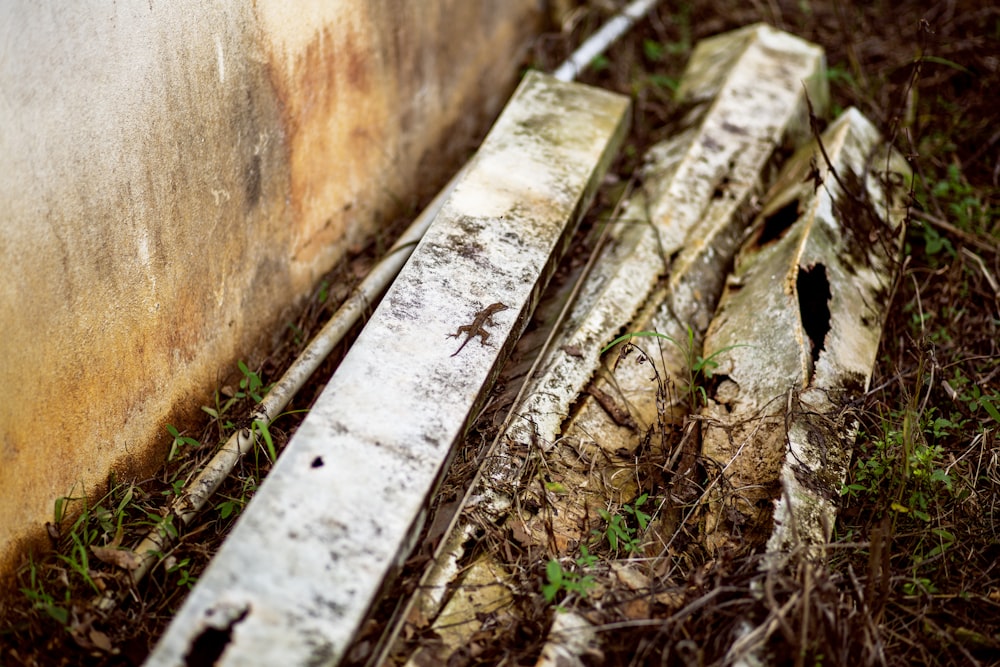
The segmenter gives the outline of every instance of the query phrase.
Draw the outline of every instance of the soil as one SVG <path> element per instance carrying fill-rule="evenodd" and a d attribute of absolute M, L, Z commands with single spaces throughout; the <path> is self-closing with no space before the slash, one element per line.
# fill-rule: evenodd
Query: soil
<path fill-rule="evenodd" d="M 564 280 L 584 262 L 596 221 L 611 208 L 647 147 L 659 140 L 679 113 L 671 93 L 695 41 L 762 20 L 825 47 L 829 69 L 833 115 L 850 106 L 858 107 L 911 162 L 916 178 L 900 277 L 887 301 L 888 317 L 870 390 L 853 407 L 862 422 L 838 520 L 821 567 L 804 557 L 762 578 L 754 549 L 711 554 L 700 546 L 696 528 L 683 532 L 668 554 L 622 556 L 593 546 L 607 573 L 638 559 L 649 565 L 641 589 L 625 575 L 601 578 L 600 596 L 566 596 L 561 603 L 599 627 L 598 638 L 583 658 L 584 664 L 731 664 L 734 639 L 760 626 L 759 648 L 774 664 L 969 665 L 1000 664 L 1000 520 L 1000 446 L 1000 146 L 1000 8 L 969 1 L 843 3 L 802 0 L 664 2 L 580 80 L 633 96 L 632 134 L 575 245 L 562 270 Z M 115 522 L 139 531 L 173 487 L 211 454 L 193 449 L 173 458 L 154 479 L 109 483 L 109 497 L 88 507 L 83 523 L 52 526 L 53 554 L 37 554 L 20 574 L 26 594 L 5 599 L 0 607 L 0 663 L 16 665 L 140 665 L 269 466 L 264 454 L 242 464 L 199 523 L 188 528 L 163 564 L 135 591 L 113 565 L 90 560 L 88 582 L 74 571 L 74 538 L 103 545 L 115 537 Z M 506 612 L 491 617 L 462 650 L 436 655 L 446 664 L 535 664 L 557 610 L 542 594 L 549 554 L 528 548 L 529 537 L 516 531 L 485 530 L 477 537 L 480 550 L 504 554 L 516 585 Z M 265 382 L 275 380 L 375 260 L 378 242 L 328 275 L 286 337 L 257 370 Z M 505 370 L 508 379 L 458 456 L 435 505 L 452 508 L 465 489 L 514 389 L 522 359 Z M 527 65 L 550 71 L 623 2 L 592 0 L 538 40 Z M 376 608 L 348 662 L 364 664 L 393 609 Z M 391 597 L 413 591 L 430 553 L 424 544 L 413 554 Z M 668 483 L 652 463 L 635 471 L 639 484 L 628 504 L 637 511 L 640 490 L 652 497 Z M 435 632 L 413 624 L 403 632 L 402 653 L 441 646 Z M 658 438 L 680 446 L 695 440 L 692 423 L 667 419 Z M 288 410 L 306 409 L 336 366 L 339 350 Z M 108 613 L 91 604 L 98 591 L 110 588 L 127 592 L 125 603 Z M 208 419 L 196 438 L 203 443 L 220 441 L 226 430 L 224 419 Z M 271 429 L 279 449 L 295 429 L 301 413 L 280 419 Z M 653 516 L 647 531 L 676 530 L 677 517 Z M 636 441 L 634 453 L 665 451 L 656 441 Z M 219 402 L 242 392 L 235 371 Z M 249 398 L 233 403 L 228 414 L 248 414 Z M 633 533 L 640 528 L 634 511 L 629 519 Z M 685 450 L 683 460 L 696 461 L 698 453 Z"/>

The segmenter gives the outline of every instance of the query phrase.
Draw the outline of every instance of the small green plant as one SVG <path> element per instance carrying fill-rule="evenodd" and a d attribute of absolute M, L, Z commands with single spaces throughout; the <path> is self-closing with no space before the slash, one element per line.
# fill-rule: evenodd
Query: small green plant
<path fill-rule="evenodd" d="M 666 49 L 666 47 L 661 43 L 647 38 L 643 40 L 642 45 L 644 55 L 646 59 L 654 63 L 659 62 L 663 59 Z"/>
<path fill-rule="evenodd" d="M 261 378 L 255 371 L 251 371 L 241 359 L 238 363 L 239 369 L 243 375 L 239 383 L 240 389 L 256 403 L 260 403 L 263 399 L 263 394 L 266 394 L 269 388 L 265 386 Z"/>
<path fill-rule="evenodd" d="M 179 496 L 183 490 L 186 481 L 182 478 L 175 478 L 169 482 L 169 488 L 163 490 L 162 493 L 165 496 Z"/>
<path fill-rule="evenodd" d="M 249 399 L 259 404 L 270 389 L 270 385 L 265 385 L 259 374 L 251 370 L 242 360 L 237 363 L 242 376 L 239 382 L 239 390 L 234 392 L 230 389 L 225 395 L 225 401 L 221 398 L 226 390 L 215 390 L 215 406 L 202 406 L 202 410 L 216 421 L 218 426 L 220 440 L 226 439 L 235 427 L 235 423 L 226 417 L 231 408 L 244 399 Z"/>
<path fill-rule="evenodd" d="M 174 515 L 171 513 L 164 516 L 156 511 L 147 511 L 145 520 L 140 523 L 158 531 L 162 535 L 167 536 L 172 540 L 176 540 L 179 534 L 173 523 Z"/>
<path fill-rule="evenodd" d="M 944 235 L 928 221 L 936 216 L 943 219 L 935 225 L 946 224 L 961 232 L 988 237 L 996 233 L 993 223 L 1000 211 L 986 204 L 965 177 L 957 163 L 949 164 L 940 179 L 929 183 L 921 182 L 915 194 L 918 207 L 929 214 L 914 229 L 923 242 L 924 250 L 932 267 L 937 265 L 943 251 L 945 260 L 955 259 L 957 251 L 949 237 Z"/>
<path fill-rule="evenodd" d="M 842 486 L 841 495 L 853 496 L 866 495 L 876 500 L 884 498 L 892 511 L 901 515 L 909 515 L 923 522 L 931 521 L 930 510 L 937 500 L 946 498 L 952 493 L 952 479 L 943 466 L 944 448 L 932 441 L 951 435 L 965 423 L 935 415 L 934 407 L 927 409 L 920 421 L 920 429 L 914 429 L 915 416 L 908 409 L 892 420 L 900 425 L 899 429 L 883 421 L 882 436 L 863 446 L 865 452 L 857 458 L 852 482 Z"/>
<path fill-rule="evenodd" d="M 956 368 L 950 380 L 947 385 L 952 393 L 953 398 L 964 403 L 970 413 L 975 417 L 981 408 L 991 420 L 992 419 L 1000 425 L 1000 392 L 985 394 L 979 384 L 970 381 L 965 375 L 960 368 Z"/>
<path fill-rule="evenodd" d="M 935 528 L 931 530 L 932 537 L 936 538 L 937 543 L 927 553 L 924 557 L 928 559 L 933 558 L 948 551 L 956 540 L 955 535 L 946 529 L 940 528 Z"/>
<path fill-rule="evenodd" d="M 610 61 L 605 55 L 598 55 L 590 62 L 590 68 L 595 72 L 600 72 L 609 69 L 611 65 Z"/>
<path fill-rule="evenodd" d="M 224 419 L 225 415 L 234 404 L 244 397 L 243 394 L 228 396 L 225 401 L 221 401 L 221 395 L 220 390 L 216 390 L 214 396 L 215 407 L 203 406 L 200 408 L 212 418 L 218 426 L 219 432 L 219 439 L 224 440 L 235 426 L 234 422 L 229 419 Z"/>
<path fill-rule="evenodd" d="M 224 496 L 223 502 L 217 504 L 215 508 L 219 513 L 221 519 L 225 520 L 231 516 L 240 512 L 244 504 L 238 499 L 227 496 Z"/>
<path fill-rule="evenodd" d="M 826 70 L 826 74 L 827 80 L 831 83 L 841 83 L 854 89 L 857 85 L 853 76 L 848 67 L 842 64 L 830 65 Z"/>
<path fill-rule="evenodd" d="M 958 165 L 953 163 L 947 167 L 946 177 L 932 186 L 931 191 L 932 196 L 946 202 L 946 210 L 952 223 L 959 228 L 966 231 L 975 232 L 980 230 L 983 217 L 987 213 L 975 191 L 964 177 Z"/>
<path fill-rule="evenodd" d="M 61 526 L 67 516 L 70 505 L 77 502 L 82 505 L 81 511 L 67 530 L 63 532 L 64 545 L 56 557 L 66 565 L 70 571 L 76 574 L 81 582 L 96 593 L 100 593 L 101 589 L 94 580 L 90 557 L 92 547 L 102 547 L 110 543 L 116 545 L 121 536 L 127 508 L 132 504 L 134 488 L 132 485 L 115 485 L 113 478 L 110 491 L 93 506 L 89 505 L 86 496 L 75 497 L 71 496 L 62 497 L 56 500 L 53 526 Z M 105 505 L 121 494 L 117 504 Z"/>
<path fill-rule="evenodd" d="M 70 592 L 67 587 L 64 592 L 64 598 L 59 604 L 46 588 L 33 557 L 29 555 L 29 585 L 20 589 L 21 593 L 30 601 L 33 609 L 44 611 L 49 617 L 68 630 L 69 616 Z"/>
<path fill-rule="evenodd" d="M 268 422 L 261 420 L 254 420 L 252 426 L 252 431 L 263 440 L 266 447 L 266 451 L 272 464 L 277 460 L 277 453 L 273 438 L 270 432 Z"/>
<path fill-rule="evenodd" d="M 942 235 L 932 226 L 924 221 L 921 226 L 923 234 L 924 246 L 925 253 L 930 256 L 938 255 L 943 249 L 949 256 L 954 257 L 956 252 L 949 238 Z"/>
<path fill-rule="evenodd" d="M 167 562 L 167 572 L 173 574 L 178 574 L 177 586 L 190 589 L 197 581 L 197 577 L 192 576 L 190 571 L 191 563 L 191 559 L 186 557 L 179 561 L 173 560 Z"/>
<path fill-rule="evenodd" d="M 219 513 L 221 519 L 225 520 L 240 513 L 247 503 L 249 498 L 255 493 L 257 486 L 257 481 L 255 477 L 251 476 L 243 479 L 243 486 L 239 497 L 226 496 L 222 496 L 223 500 L 214 507 Z"/>
<path fill-rule="evenodd" d="M 48 527 L 56 551 L 39 561 L 31 554 L 25 570 L 21 572 L 22 584 L 20 590 L 31 607 L 70 631 L 74 617 L 71 612 L 80 597 L 103 593 L 108 574 L 101 562 L 117 565 L 130 553 L 117 549 L 122 539 L 124 527 L 142 512 L 137 507 L 137 488 L 131 484 L 117 484 L 112 476 L 108 493 L 92 504 L 84 494 L 78 495 L 71 494 L 55 499 L 52 520 Z"/>
<path fill-rule="evenodd" d="M 201 443 L 197 440 L 188 436 L 185 436 L 178 431 L 178 429 L 171 424 L 167 424 L 167 428 L 168 432 L 173 439 L 171 445 L 168 455 L 167 460 L 172 461 L 182 452 L 182 448 L 186 446 L 193 448 L 201 447 Z"/>
<path fill-rule="evenodd" d="M 977 397 L 978 404 L 997 424 L 1000 424 L 1000 397 L 1000 393 L 995 393 L 990 396 L 981 395 Z M 979 388 L 976 387 L 977 393 Z"/>
<path fill-rule="evenodd" d="M 562 565 L 558 560 L 553 559 L 548 561 L 546 568 L 547 583 L 543 584 L 542 589 L 543 596 L 548 603 L 553 603 L 560 594 L 577 594 L 582 597 L 586 597 L 589 591 L 595 584 L 594 577 L 573 569 L 564 569 Z M 596 562 L 596 556 L 589 554 L 586 546 L 581 546 L 581 556 L 574 561 L 579 568 L 585 571 L 593 567 Z M 565 612 L 565 609 L 560 605 L 558 609 Z"/>
<path fill-rule="evenodd" d="M 675 78 L 660 74 L 652 74 L 647 77 L 647 81 L 657 88 L 668 90 L 672 93 L 676 93 L 680 84 L 679 80 Z"/>
<path fill-rule="evenodd" d="M 637 498 L 633 505 L 622 505 L 622 514 L 612 514 L 604 509 L 598 509 L 598 514 L 605 522 L 607 527 L 602 531 L 596 529 L 592 532 L 597 537 L 606 539 L 611 550 L 616 555 L 621 552 L 629 554 L 637 554 L 641 549 L 642 543 L 641 538 L 647 527 L 651 517 L 640 509 L 648 501 L 648 494 L 644 493 Z"/>
<path fill-rule="evenodd" d="M 938 589 L 929 578 L 921 577 L 914 577 L 911 581 L 903 584 L 902 588 L 905 595 L 912 596 L 922 594 L 932 595 L 937 593 Z"/>
<path fill-rule="evenodd" d="M 288 322 L 288 329 L 292 332 L 295 345 L 300 345 L 304 342 L 305 338 L 305 333 L 302 328 L 297 325 L 293 322 Z"/>

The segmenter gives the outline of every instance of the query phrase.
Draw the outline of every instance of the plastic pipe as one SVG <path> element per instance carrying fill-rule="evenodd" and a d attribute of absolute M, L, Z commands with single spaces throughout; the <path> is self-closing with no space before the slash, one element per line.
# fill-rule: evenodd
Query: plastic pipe
<path fill-rule="evenodd" d="M 619 13 L 605 24 L 593 35 L 589 38 L 561 65 L 556 69 L 552 76 L 561 81 L 568 82 L 574 80 L 596 57 L 600 55 L 616 41 L 657 4 L 660 0 L 635 0 Z"/>

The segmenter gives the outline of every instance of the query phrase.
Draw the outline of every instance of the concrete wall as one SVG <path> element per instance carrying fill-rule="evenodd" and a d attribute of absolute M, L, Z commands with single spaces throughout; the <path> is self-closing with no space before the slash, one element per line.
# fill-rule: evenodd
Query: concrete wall
<path fill-rule="evenodd" d="M 75 489 L 102 493 L 109 469 L 135 475 L 163 460 L 165 423 L 182 420 L 206 400 L 223 370 L 263 349 L 290 309 L 350 246 L 369 236 L 419 190 L 433 190 L 502 106 L 517 80 L 519 57 L 541 19 L 538 0 L 440 0 L 432 3 L 401 0 L 260 0 L 254 4 L 148 0 L 111 3 L 44 3 L 10 0 L 0 5 L 0 385 L 6 394 L 0 405 L 0 572 L 10 571 L 29 540 L 40 539 L 56 498 Z"/>

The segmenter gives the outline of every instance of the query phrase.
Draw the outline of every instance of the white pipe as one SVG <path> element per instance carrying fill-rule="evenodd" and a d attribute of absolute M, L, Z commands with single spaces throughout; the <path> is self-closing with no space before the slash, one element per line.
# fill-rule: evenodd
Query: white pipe
<path fill-rule="evenodd" d="M 465 164 L 403 233 L 387 254 L 356 289 L 269 392 L 251 415 L 251 423 L 256 422 L 269 426 L 335 347 L 384 291 L 406 263 L 417 244 L 467 169 Z M 233 434 L 203 469 L 172 502 L 164 519 L 174 517 L 185 526 L 196 516 L 239 461 L 256 444 L 256 429 L 244 428 Z M 582 70 L 650 10 L 660 0 L 636 0 L 589 38 L 553 74 L 554 78 L 567 82 L 574 80 Z M 167 531 L 156 526 L 134 549 L 140 565 L 131 572 L 133 583 L 140 581 L 150 570 L 168 547 L 172 538 Z M 98 601 L 98 607 L 107 611 L 117 603 L 115 595 L 109 592 Z"/>
<path fill-rule="evenodd" d="M 574 80 L 596 57 L 600 55 L 626 32 L 651 9 L 657 4 L 660 0 L 635 0 L 618 14 L 601 27 L 598 31 L 589 38 L 553 73 L 553 77 L 561 81 L 568 82 Z"/>

